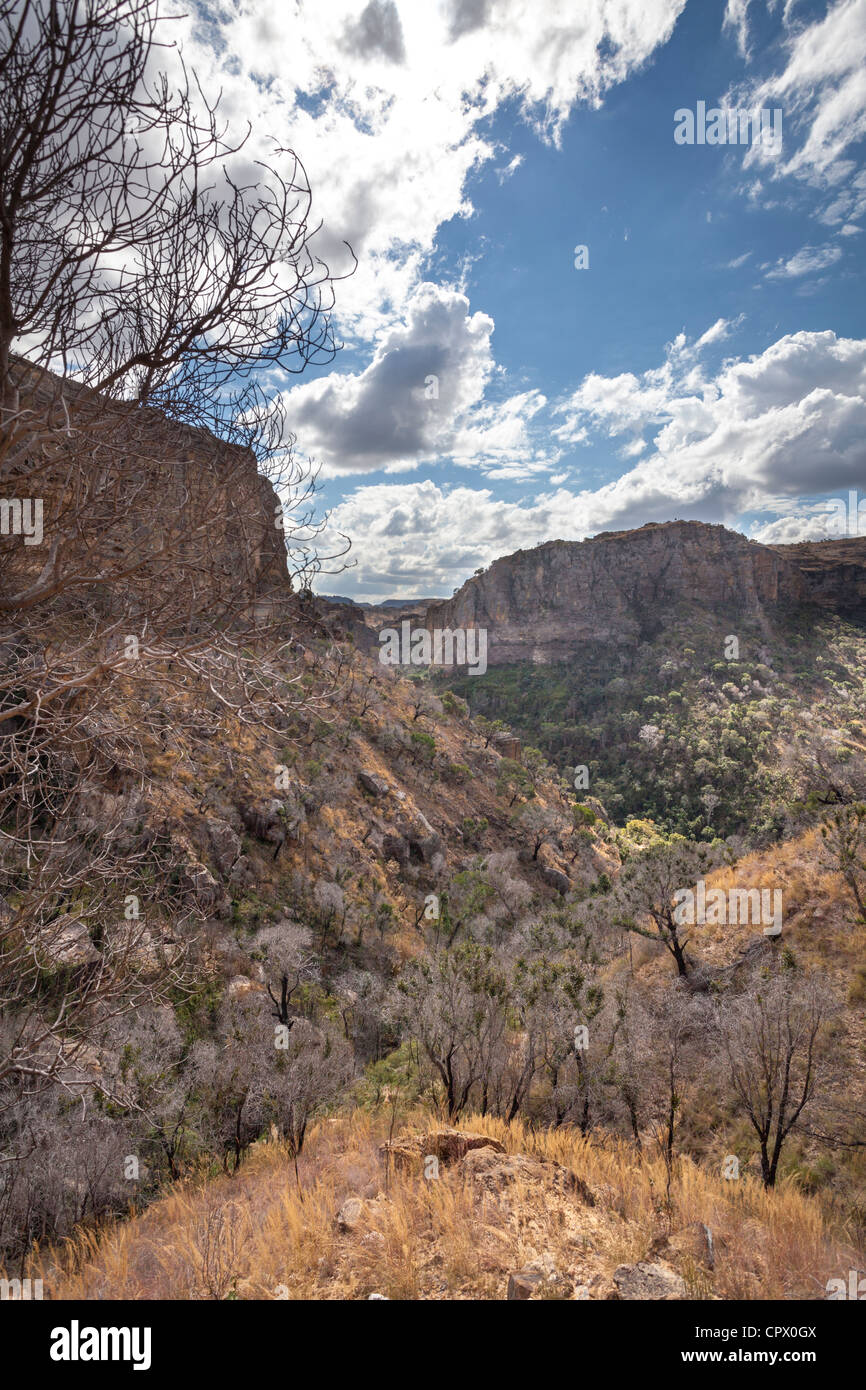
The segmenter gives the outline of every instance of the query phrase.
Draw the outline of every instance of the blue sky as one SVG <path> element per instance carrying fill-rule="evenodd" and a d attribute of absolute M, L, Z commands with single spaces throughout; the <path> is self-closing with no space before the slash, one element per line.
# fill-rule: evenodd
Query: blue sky
<path fill-rule="evenodd" d="M 191 39 L 196 66 L 220 75 L 230 114 L 251 118 L 257 141 L 274 134 L 302 155 L 323 227 L 316 244 L 336 271 L 344 269 L 343 237 L 359 255 L 359 271 L 337 287 L 336 328 L 348 344 L 329 367 L 286 384 L 286 403 L 298 450 L 322 464 L 322 501 L 353 542 L 354 567 L 317 587 L 361 598 L 449 593 L 477 567 L 519 547 L 681 516 L 724 522 L 760 539 L 784 541 L 839 532 L 824 499 L 866 493 L 866 362 L 863 230 L 866 207 L 866 0 L 569 0 L 445 0 L 423 7 L 402 0 L 334 1 L 324 10 L 297 3 L 280 26 L 258 2 L 210 12 L 209 40 Z M 706 106 L 782 111 L 780 146 L 681 145 L 674 142 L 675 111 Z M 588 269 L 573 266 L 578 244 L 588 247 Z"/>

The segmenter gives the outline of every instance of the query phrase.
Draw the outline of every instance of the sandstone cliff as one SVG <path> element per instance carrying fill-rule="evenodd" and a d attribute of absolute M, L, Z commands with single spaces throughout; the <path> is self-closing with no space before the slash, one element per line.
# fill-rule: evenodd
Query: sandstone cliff
<path fill-rule="evenodd" d="M 630 645 L 653 636 L 670 608 L 683 602 L 720 610 L 759 613 L 814 603 L 826 608 L 866 611 L 866 538 L 811 546 L 764 546 L 718 525 L 689 521 L 650 523 L 636 530 L 602 534 L 582 542 L 553 541 L 497 560 L 486 572 L 467 581 L 451 600 L 431 605 L 426 614 L 427 628 L 488 628 L 488 661 L 494 664 L 522 661 L 544 664 L 566 659 L 582 641 Z"/>

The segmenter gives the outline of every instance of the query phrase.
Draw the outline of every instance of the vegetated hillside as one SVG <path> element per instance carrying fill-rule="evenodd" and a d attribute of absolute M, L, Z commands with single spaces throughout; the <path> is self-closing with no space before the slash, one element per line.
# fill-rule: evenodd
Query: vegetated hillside
<path fill-rule="evenodd" d="M 671 835 L 651 803 L 635 818 L 562 781 L 540 752 L 471 715 L 458 695 L 383 667 L 351 612 L 284 587 L 263 614 L 239 612 L 208 628 L 208 557 L 191 554 L 195 606 L 185 625 L 176 605 L 158 643 L 147 632 L 148 595 L 133 576 L 112 585 L 110 622 L 86 576 L 0 646 L 7 678 L 0 714 L 4 754 L 0 904 L 3 1074 L 0 1114 L 0 1234 L 8 1271 L 39 1271 L 51 1288 L 101 1296 L 148 1290 L 173 1297 L 505 1296 L 557 1297 L 822 1296 L 827 1281 L 856 1264 L 863 1223 L 861 1010 L 863 860 L 859 745 L 811 740 L 801 799 L 785 807 L 792 834 L 816 837 L 737 863 L 765 829 L 757 814 L 739 839 Z M 758 921 L 681 930 L 670 914 L 674 892 L 715 874 L 787 896 L 781 938 L 766 938 Z M 794 691 L 800 670 L 779 664 L 715 695 L 720 710 L 751 711 L 754 680 Z M 513 1165 L 482 1144 L 473 1158 L 448 1131 L 466 1125 L 499 1139 Z M 81 656 L 128 632 L 142 634 L 132 660 L 116 649 L 82 673 Z M 329 1230 L 350 1186 L 364 1202 Z M 710 619 L 682 603 L 682 622 L 700 632 Z M 266 522 L 265 494 L 238 543 Z M 437 1184 L 423 1166 L 431 1146 L 443 1169 Z M 242 1254 L 256 1211 L 257 1260 Z M 768 1055 L 760 1040 L 768 1027 L 783 1043 Z M 504 667 L 475 681 L 496 690 Z"/>
<path fill-rule="evenodd" d="M 752 968 L 770 987 L 773 951 L 784 951 L 789 976 L 828 970 L 834 997 L 823 1062 L 821 1108 L 792 1142 L 784 1180 L 770 1192 L 759 1182 L 752 1132 L 723 1086 L 715 1038 L 668 1026 L 679 1005 L 662 952 L 643 939 L 632 954 L 612 944 L 599 978 L 617 1004 L 618 1028 L 624 1030 L 622 1000 L 631 998 L 629 1030 L 643 1007 L 652 1009 L 652 1032 L 634 1035 L 621 1051 L 609 1022 L 600 1060 L 590 1047 L 585 1063 L 591 1076 L 572 1120 L 555 1126 L 467 1113 L 453 1127 L 419 1105 L 412 1051 L 394 1053 L 363 1072 L 335 1112 L 315 1123 L 299 1155 L 273 1135 L 254 1142 L 242 1166 L 228 1178 L 209 1173 L 157 1199 L 143 1215 L 104 1230 L 101 1238 L 82 1228 L 62 1252 L 45 1251 L 31 1266 L 55 1298 L 421 1298 L 426 1299 L 825 1298 L 829 1282 L 863 1265 L 856 1235 L 863 1213 L 864 1016 L 864 925 L 853 926 L 846 888 L 832 868 L 822 868 L 818 839 L 809 835 L 710 874 L 713 885 L 778 883 L 785 895 L 784 947 L 762 939 L 743 926 L 704 926 L 695 932 L 691 950 L 732 1006 Z M 629 1097 L 640 1117 L 636 1139 L 596 1123 L 596 1106 L 612 1120 L 603 1092 Z M 673 1066 L 678 1095 L 674 1156 L 668 1160 L 666 1069 Z M 638 852 L 651 830 L 635 823 L 620 842 L 627 855 Z M 587 1095 L 593 1111 L 587 1126 L 578 1122 Z M 843 1144 L 828 1148 L 825 1137 L 834 1129 Z"/>
<path fill-rule="evenodd" d="M 662 940 L 630 934 L 621 913 L 645 905 L 642 859 L 652 850 L 677 851 L 645 820 L 617 831 L 597 802 L 567 802 L 535 757 L 502 758 L 448 692 L 442 700 L 319 634 L 307 637 L 309 698 L 341 676 L 328 710 L 287 715 L 281 736 L 233 721 L 198 687 L 172 691 L 155 684 L 130 691 L 101 735 L 107 742 L 132 725 L 161 731 L 141 739 L 136 785 L 93 794 L 80 833 L 119 835 L 127 865 L 157 825 L 170 873 L 158 914 L 145 910 L 150 940 L 190 949 L 167 1001 L 90 1034 L 78 1081 L 103 1086 L 93 1114 L 32 1106 L 23 1130 L 41 1151 L 38 1195 L 25 1172 L 9 1189 L 3 1215 L 13 1223 L 25 1198 L 43 1253 L 15 1259 L 59 1296 L 503 1298 L 544 1298 L 823 1297 L 827 1281 L 856 1266 L 863 1215 L 863 931 L 847 888 L 816 834 L 708 872 L 708 883 L 775 886 L 786 894 L 783 941 L 767 941 L 754 926 L 696 927 L 688 940 L 689 973 L 678 988 Z M 818 1059 L 822 1088 L 786 1144 L 775 1191 L 762 1188 L 756 1135 L 731 1084 L 719 1020 L 776 985 L 799 1020 L 802 989 L 819 968 L 828 978 Z M 492 1151 L 457 1159 L 449 1146 L 443 1116 L 523 1157 L 509 1167 Z M 287 975 L 288 1068 L 273 1045 L 283 975 Z M 145 1214 L 95 1236 L 92 1218 L 126 1210 L 131 1197 Z M 69 947 L 61 960 L 67 990 L 88 958 Z M 747 1007 L 736 1046 L 754 1066 Z M 51 1240 L 84 1220 L 68 1249 L 52 1255 Z M 172 1178 L 197 1175 L 200 1184 L 159 1196 Z M 142 1160 L 136 1182 L 117 1178 L 130 1154 Z M 46 1007 L 57 984 L 58 960 L 43 973 Z M 424 1156 L 442 1152 L 438 1181 L 424 1176 Z M 575 1051 L 575 1026 L 588 1026 L 588 1048 Z M 624 887 L 619 864 L 637 875 Z"/>
<path fill-rule="evenodd" d="M 598 797 L 617 821 L 642 815 L 691 838 L 737 835 L 761 839 L 774 838 L 792 827 L 791 809 L 833 776 L 820 766 L 836 762 L 860 765 L 866 748 L 866 631 L 859 621 L 809 608 L 767 616 L 681 603 L 658 613 L 654 634 L 627 645 L 586 640 L 571 659 L 546 666 L 523 663 L 492 667 L 483 679 L 454 675 L 446 683 L 468 701 L 473 714 L 512 725 L 573 783 L 575 767 L 585 769 L 576 783 Z"/>

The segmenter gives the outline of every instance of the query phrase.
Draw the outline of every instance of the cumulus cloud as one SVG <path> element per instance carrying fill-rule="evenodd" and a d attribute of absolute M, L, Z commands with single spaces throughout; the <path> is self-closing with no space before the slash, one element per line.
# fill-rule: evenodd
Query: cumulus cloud
<path fill-rule="evenodd" d="M 421 595 L 449 592 L 478 566 L 504 554 L 554 538 L 579 539 L 605 529 L 617 529 L 679 517 L 738 524 L 741 517 L 758 512 L 767 516 L 755 533 L 760 540 L 795 540 L 807 535 L 840 534 L 833 510 L 813 499 L 826 493 L 844 496 L 866 480 L 866 340 L 840 338 L 832 331 L 793 333 L 745 360 L 727 360 L 713 373 L 702 365 L 700 344 L 725 336 L 715 324 L 694 343 L 680 336 L 669 346 L 659 368 L 610 378 L 589 374 L 569 399 L 542 413 L 566 418 L 560 432 L 591 442 L 626 437 L 626 454 L 634 455 L 643 444 L 647 454 L 616 479 L 596 489 L 572 490 L 561 486 L 565 473 L 549 480 L 550 490 L 521 501 L 498 500 L 489 489 L 456 488 L 449 492 L 430 481 L 360 487 L 334 510 L 333 523 L 354 538 L 357 563 L 356 581 L 373 597 L 399 591 Z M 651 425 L 655 431 L 650 444 L 640 433 Z"/>
<path fill-rule="evenodd" d="M 405 61 L 406 54 L 400 17 L 394 0 L 369 0 L 359 19 L 348 23 L 344 32 L 343 48 L 350 52 L 364 58 L 372 56 L 382 57 L 393 63 L 401 63 Z"/>
<path fill-rule="evenodd" d="M 332 526 L 353 538 L 353 556 L 357 565 L 337 581 L 340 592 L 371 601 L 397 594 L 413 597 L 447 596 L 477 568 L 521 546 L 532 546 L 561 531 L 572 497 L 558 490 L 523 505 L 499 499 L 488 489 L 460 487 L 447 490 L 429 480 L 415 482 L 362 486 L 345 498 L 331 515 Z"/>
<path fill-rule="evenodd" d="M 547 403 L 538 391 L 521 392 L 498 403 L 483 399 L 495 367 L 491 348 L 492 318 L 480 312 L 471 313 L 467 297 L 455 289 L 424 283 L 410 296 L 404 319 L 381 334 L 369 366 L 356 374 L 332 372 L 326 377 L 300 384 L 284 394 L 286 410 L 302 451 L 321 462 L 325 476 L 385 470 L 395 472 L 444 458 L 503 476 L 525 476 L 550 464 L 551 455 L 531 442 L 528 425 Z"/>
<path fill-rule="evenodd" d="M 501 156 L 503 146 L 485 136 L 483 122 L 509 101 L 542 138 L 554 141 L 577 103 L 599 104 L 608 90 L 642 65 L 670 36 L 686 0 L 590 0 L 576 15 L 573 0 L 498 0 L 422 5 L 415 0 L 372 0 L 359 12 L 358 0 L 300 1 L 284 12 L 263 0 L 240 0 L 237 4 L 195 9 L 171 31 L 182 39 L 185 59 L 198 70 L 206 90 L 223 89 L 223 113 L 237 123 L 252 122 L 249 160 L 269 154 L 271 137 L 301 153 L 313 191 L 315 216 L 324 222 L 316 243 L 318 254 L 339 273 L 351 264 L 343 243 L 350 243 L 361 260 L 357 273 L 339 287 L 340 330 L 351 341 L 368 340 L 398 316 L 400 306 L 423 278 L 422 260 L 433 249 L 438 228 L 452 217 L 472 215 L 466 180 L 474 169 Z"/>
<path fill-rule="evenodd" d="M 592 510 L 600 507 L 607 518 L 639 515 L 643 505 L 654 515 L 659 503 L 711 507 L 719 519 L 737 516 L 770 495 L 801 496 L 858 483 L 866 467 L 866 340 L 839 339 L 832 331 L 791 333 L 747 360 L 726 362 L 715 375 L 705 373 L 694 361 L 695 347 L 675 341 L 662 366 L 638 376 L 588 377 L 561 408 L 572 422 L 615 436 L 659 422 L 652 453 L 628 474 L 592 495 Z"/>

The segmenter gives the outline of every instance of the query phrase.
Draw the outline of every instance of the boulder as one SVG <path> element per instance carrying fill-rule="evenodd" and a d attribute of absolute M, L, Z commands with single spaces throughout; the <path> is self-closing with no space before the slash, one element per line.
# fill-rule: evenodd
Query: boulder
<path fill-rule="evenodd" d="M 362 1199 L 356 1196 L 350 1196 L 342 1204 L 335 1218 L 335 1222 L 339 1230 L 344 1233 L 352 1233 L 359 1227 L 364 1215 L 364 1203 Z"/>
<path fill-rule="evenodd" d="M 435 856 L 441 852 L 442 846 L 441 836 L 435 831 L 428 834 L 409 834 L 408 840 L 409 853 L 428 865 L 432 864 Z"/>
<path fill-rule="evenodd" d="M 404 837 L 393 834 L 387 834 L 383 837 L 382 846 L 382 855 L 385 860 L 393 859 L 402 866 L 408 864 L 410 855 L 408 843 Z"/>
<path fill-rule="evenodd" d="M 224 902 L 224 894 L 220 885 L 204 864 L 194 859 L 189 859 L 184 865 L 181 872 L 181 880 L 183 888 L 194 896 L 197 903 L 207 910 L 218 911 Z"/>
<path fill-rule="evenodd" d="M 357 778 L 358 782 L 364 791 L 376 798 L 387 795 L 389 789 L 387 783 L 381 778 L 365 771 L 360 771 Z"/>
<path fill-rule="evenodd" d="M 560 870 L 552 866 L 545 866 L 542 871 L 542 876 L 545 882 L 562 894 L 568 893 L 571 889 L 572 885 L 570 880 L 566 874 Z"/>
<path fill-rule="evenodd" d="M 256 880 L 255 868 L 248 856 L 241 854 L 234 865 L 229 876 L 229 883 L 236 888 L 245 888 L 251 886 Z"/>
<path fill-rule="evenodd" d="M 504 1145 L 499 1141 L 489 1136 L 479 1133 L 463 1131 L 450 1127 L 444 1127 L 427 1134 L 423 1142 L 425 1155 L 434 1154 L 443 1165 L 460 1161 L 468 1152 L 479 1149 L 488 1149 L 492 1152 L 505 1153 Z"/>
<path fill-rule="evenodd" d="M 405 1171 L 421 1171 L 426 1158 L 432 1155 L 444 1166 L 460 1162 L 469 1152 L 482 1149 L 493 1153 L 504 1154 L 504 1149 L 500 1141 L 479 1133 L 466 1132 L 449 1127 L 443 1127 L 422 1136 L 405 1136 L 380 1146 L 380 1154 L 397 1169 Z"/>
<path fill-rule="evenodd" d="M 525 1269 L 514 1273 L 509 1276 L 506 1296 L 508 1301 L 528 1301 L 536 1290 L 543 1282 L 543 1275 L 538 1271 Z"/>
<path fill-rule="evenodd" d="M 653 1242 L 650 1253 L 672 1256 L 686 1257 L 710 1271 L 714 1270 L 715 1258 L 715 1250 L 712 1232 L 704 1223 L 695 1221 L 669 1236 L 660 1238 Z"/>
<path fill-rule="evenodd" d="M 59 967 L 77 967 L 98 961 L 100 956 L 90 937 L 87 925 L 69 914 L 65 914 L 48 925 L 40 935 L 40 943 L 52 965 Z"/>

